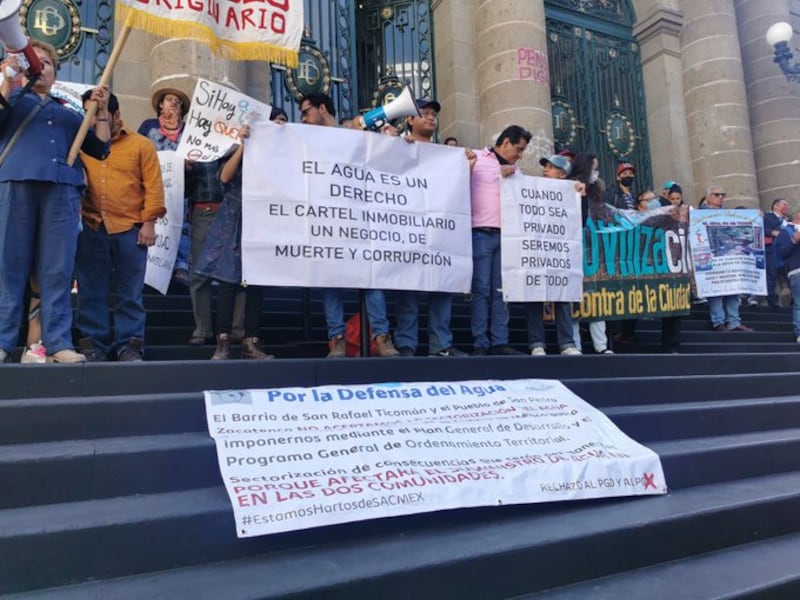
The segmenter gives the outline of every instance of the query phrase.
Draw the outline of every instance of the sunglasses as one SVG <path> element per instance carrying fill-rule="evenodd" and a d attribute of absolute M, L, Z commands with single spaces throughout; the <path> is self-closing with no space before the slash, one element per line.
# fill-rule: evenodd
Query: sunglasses
<path fill-rule="evenodd" d="M 727 197 L 727 194 L 725 193 L 712 193 L 711 195 L 718 197 L 723 198 Z"/>

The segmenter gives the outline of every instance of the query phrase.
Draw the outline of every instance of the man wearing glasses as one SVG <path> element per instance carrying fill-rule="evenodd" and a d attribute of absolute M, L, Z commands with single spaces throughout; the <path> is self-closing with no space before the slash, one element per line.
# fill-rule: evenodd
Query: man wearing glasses
<path fill-rule="evenodd" d="M 749 332 L 754 330 L 741 324 L 739 305 L 740 300 L 738 295 L 707 297 L 709 307 L 712 327 L 713 331 L 732 331 Z M 722 209 L 724 200 L 727 195 L 720 186 L 710 186 L 706 191 L 704 208 L 711 209 Z"/>

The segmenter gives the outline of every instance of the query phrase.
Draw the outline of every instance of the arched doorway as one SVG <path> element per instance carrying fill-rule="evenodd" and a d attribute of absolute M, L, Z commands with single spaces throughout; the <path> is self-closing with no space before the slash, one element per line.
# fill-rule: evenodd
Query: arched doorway
<path fill-rule="evenodd" d="M 637 169 L 637 190 L 653 184 L 648 140 L 645 98 L 639 48 L 632 31 L 636 19 L 631 0 L 545 0 L 555 149 L 559 151 L 568 148 L 578 151 L 589 150 L 597 154 L 601 163 L 602 175 L 609 185 L 615 181 L 615 166 L 621 162 L 631 162 Z"/>

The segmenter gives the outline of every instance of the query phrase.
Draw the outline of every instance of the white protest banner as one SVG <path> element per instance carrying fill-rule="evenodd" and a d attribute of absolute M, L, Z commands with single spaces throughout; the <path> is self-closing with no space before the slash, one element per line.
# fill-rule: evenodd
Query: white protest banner
<path fill-rule="evenodd" d="M 581 217 L 580 198 L 575 189 L 575 181 L 526 176 L 518 173 L 501 180 L 501 215 L 502 219 L 501 238 L 502 288 L 504 300 L 508 302 L 581 301 L 583 277 L 583 225 Z"/>
<path fill-rule="evenodd" d="M 710 297 L 743 294 L 766 295 L 766 271 L 763 220 L 758 210 L 751 209 L 747 210 L 702 209 L 690 211 L 690 231 L 689 240 L 692 256 L 697 294 L 701 297 Z"/>
<path fill-rule="evenodd" d="M 304 23 L 304 3 L 300 1 L 278 0 L 262 0 L 255 3 L 251 0 L 176 1 L 144 0 L 117 0 L 115 11 L 116 17 L 130 27 L 144 30 L 152 34 L 167 38 L 185 38 L 201 40 L 209 45 L 211 49 L 227 59 L 236 60 L 260 60 L 296 67 Z"/>
<path fill-rule="evenodd" d="M 145 275 L 145 283 L 162 293 L 166 295 L 171 278 L 180 240 L 184 217 L 184 161 L 173 151 L 158 151 L 165 195 L 166 214 L 155 222 L 156 243 L 148 249 L 148 257 Z"/>
<path fill-rule="evenodd" d="M 239 538 L 367 519 L 458 508 L 635 495 L 665 494 L 667 487 L 658 455 L 624 435 L 607 417 L 574 394 L 557 380 L 530 380 L 403 383 L 205 392 L 208 428 L 216 444 L 221 473 L 233 507 Z"/>
<path fill-rule="evenodd" d="M 204 79 L 199 79 L 194 90 L 189 111 L 177 151 L 178 155 L 191 161 L 210 162 L 223 156 L 237 142 L 241 125 L 248 125 L 254 120 L 268 120 L 271 110 L 270 106 L 223 85 Z"/>
<path fill-rule="evenodd" d="M 246 282 L 263 285 L 466 292 L 470 289 L 472 266 L 469 168 L 463 150 L 431 143 L 409 143 L 396 137 L 332 127 L 287 124 L 280 127 L 269 122 L 253 124 L 244 150 L 242 254 L 243 277 Z"/>

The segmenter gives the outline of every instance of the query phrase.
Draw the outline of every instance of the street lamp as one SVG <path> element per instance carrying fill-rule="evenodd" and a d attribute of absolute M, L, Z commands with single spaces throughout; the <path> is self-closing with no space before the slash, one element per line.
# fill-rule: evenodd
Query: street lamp
<path fill-rule="evenodd" d="M 775 55 L 774 62 L 778 64 L 782 72 L 789 81 L 796 82 L 800 82 L 800 65 L 796 64 L 792 65 L 789 64 L 793 56 L 788 44 L 791 39 L 793 34 L 793 30 L 791 25 L 785 22 L 779 22 L 772 25 L 768 30 L 766 35 L 766 39 L 769 44 L 775 48 Z"/>

